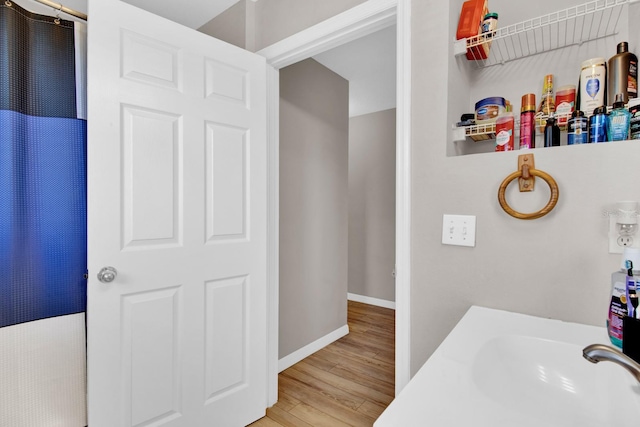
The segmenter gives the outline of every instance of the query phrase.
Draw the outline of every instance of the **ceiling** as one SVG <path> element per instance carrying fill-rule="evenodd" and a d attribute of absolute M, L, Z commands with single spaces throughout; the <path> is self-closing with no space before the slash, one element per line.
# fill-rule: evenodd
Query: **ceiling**
<path fill-rule="evenodd" d="M 349 81 L 350 100 L 349 113 L 350 117 L 376 112 L 396 107 L 396 26 L 395 25 L 312 57 L 317 61 Z"/>
<path fill-rule="evenodd" d="M 313 58 L 349 81 L 350 93 L 350 117 L 388 109 L 396 107 L 396 81 L 396 27 L 392 26 L 367 36 L 315 56 Z M 189 0 L 187 8 L 184 1 L 152 0 L 122 0 L 128 3 L 191 28 L 197 29 L 240 0 Z M 23 0 L 19 3 L 35 12 L 51 14 L 52 9 L 33 0 Z M 65 6 L 87 14 L 87 0 L 53 0 L 58 2 L 62 1 Z"/>
<path fill-rule="evenodd" d="M 239 1 L 240 0 L 191 0 L 187 1 L 151 0 L 122 0 L 125 2 L 184 25 L 195 29 L 200 27 Z M 87 0 L 51 0 L 64 5 L 64 6 L 87 14 L 88 9 L 87 4 Z M 52 8 L 40 4 L 33 0 L 27 0 L 27 2 L 18 1 L 18 3 L 26 7 L 28 3 L 34 7 L 28 6 L 27 8 L 38 13 L 50 13 Z"/>

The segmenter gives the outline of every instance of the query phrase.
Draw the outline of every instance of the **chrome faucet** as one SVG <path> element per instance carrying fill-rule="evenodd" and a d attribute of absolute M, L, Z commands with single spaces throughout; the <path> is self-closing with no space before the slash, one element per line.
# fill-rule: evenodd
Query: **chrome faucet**
<path fill-rule="evenodd" d="M 623 367 L 635 377 L 638 382 L 640 382 L 640 364 L 637 363 L 632 359 L 615 348 L 601 344 L 593 344 L 583 348 L 583 357 L 593 363 L 597 363 L 601 361 L 608 361 L 613 362 Z"/>

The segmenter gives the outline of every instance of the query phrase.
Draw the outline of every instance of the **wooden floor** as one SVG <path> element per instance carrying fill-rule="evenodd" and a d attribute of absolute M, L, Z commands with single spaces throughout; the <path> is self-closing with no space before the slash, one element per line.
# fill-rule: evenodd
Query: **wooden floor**
<path fill-rule="evenodd" d="M 253 423 L 251 427 L 277 427 L 281 426 L 308 427 L 372 426 L 375 420 L 392 400 L 394 395 L 395 359 L 395 310 L 348 301 L 348 316 L 349 334 L 279 374 L 279 399 L 277 404 L 267 410 L 267 416 Z"/>

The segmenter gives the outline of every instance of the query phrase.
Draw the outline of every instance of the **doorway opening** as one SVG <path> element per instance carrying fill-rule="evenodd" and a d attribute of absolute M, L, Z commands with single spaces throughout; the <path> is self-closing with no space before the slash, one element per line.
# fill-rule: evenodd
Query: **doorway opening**
<path fill-rule="evenodd" d="M 259 51 L 273 68 L 268 77 L 268 91 L 271 104 L 268 108 L 270 164 L 269 177 L 269 275 L 269 373 L 268 404 L 272 405 L 277 401 L 278 345 L 279 257 L 279 207 L 278 203 L 279 175 L 279 70 L 285 67 L 345 43 L 395 24 L 397 25 L 397 75 L 396 88 L 397 92 L 396 139 L 396 284 L 396 394 L 408 383 L 410 376 L 410 306 L 409 302 L 410 286 L 410 183 L 410 123 L 411 90 L 410 75 L 411 64 L 410 45 L 410 0 L 366 2 L 309 29 Z"/>

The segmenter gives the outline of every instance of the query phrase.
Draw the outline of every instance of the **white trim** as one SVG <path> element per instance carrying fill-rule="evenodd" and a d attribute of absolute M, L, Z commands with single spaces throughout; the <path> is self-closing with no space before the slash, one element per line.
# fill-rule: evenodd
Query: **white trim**
<path fill-rule="evenodd" d="M 397 0 L 369 0 L 348 10 L 263 49 L 256 53 L 267 58 L 268 63 L 278 69 L 298 62 L 335 47 L 393 25 L 395 21 Z"/>
<path fill-rule="evenodd" d="M 410 0 L 369 0 L 349 10 L 264 49 L 257 53 L 267 58 L 267 63 L 277 70 L 336 46 L 382 29 L 396 22 L 398 34 L 397 71 L 397 101 L 396 219 L 396 377 L 396 395 L 410 380 L 410 338 L 411 208 L 411 19 Z M 278 300 L 279 279 L 277 275 L 279 260 L 278 253 L 272 252 L 270 259 L 268 291 L 270 295 L 269 317 L 270 349 L 277 340 L 278 331 L 272 327 L 278 324 L 278 307 L 270 302 Z M 267 82 L 269 98 L 267 102 L 268 116 L 272 120 L 279 113 L 279 97 L 276 85 L 279 78 L 269 78 Z M 274 226 L 279 220 L 279 205 L 270 201 L 268 246 L 270 251 L 276 246 L 272 240 L 278 238 Z M 277 131 L 269 130 L 269 171 L 277 171 L 280 166 L 272 164 L 279 158 L 278 137 Z M 277 395 L 277 377 L 270 369 L 268 381 L 269 399 Z M 277 180 L 269 179 L 269 196 L 277 195 Z"/>
<path fill-rule="evenodd" d="M 380 307 L 387 308 L 395 310 L 396 306 L 394 301 L 385 300 L 372 297 L 365 296 L 351 293 L 347 293 L 347 298 L 348 300 L 362 303 Z"/>
<path fill-rule="evenodd" d="M 268 307 L 267 330 L 268 335 L 267 346 L 268 363 L 267 370 L 268 374 L 267 389 L 267 407 L 273 406 L 278 400 L 277 376 L 278 372 L 279 323 L 279 176 L 279 71 L 267 65 L 267 125 L 268 163 L 267 167 L 268 185 L 267 243 L 268 247 L 267 254 Z M 270 379 L 276 378 L 275 382 Z"/>
<path fill-rule="evenodd" d="M 281 359 L 278 362 L 279 373 L 290 367 L 323 348 L 343 337 L 349 333 L 348 325 L 345 325 L 311 343 Z"/>
<path fill-rule="evenodd" d="M 397 17 L 397 81 L 396 90 L 397 94 L 396 125 L 396 279 L 396 338 L 395 383 L 396 397 L 408 383 L 411 377 L 411 319 L 410 315 L 411 305 L 411 194 L 411 116 L 412 112 L 411 105 L 411 0 L 398 0 Z"/>

